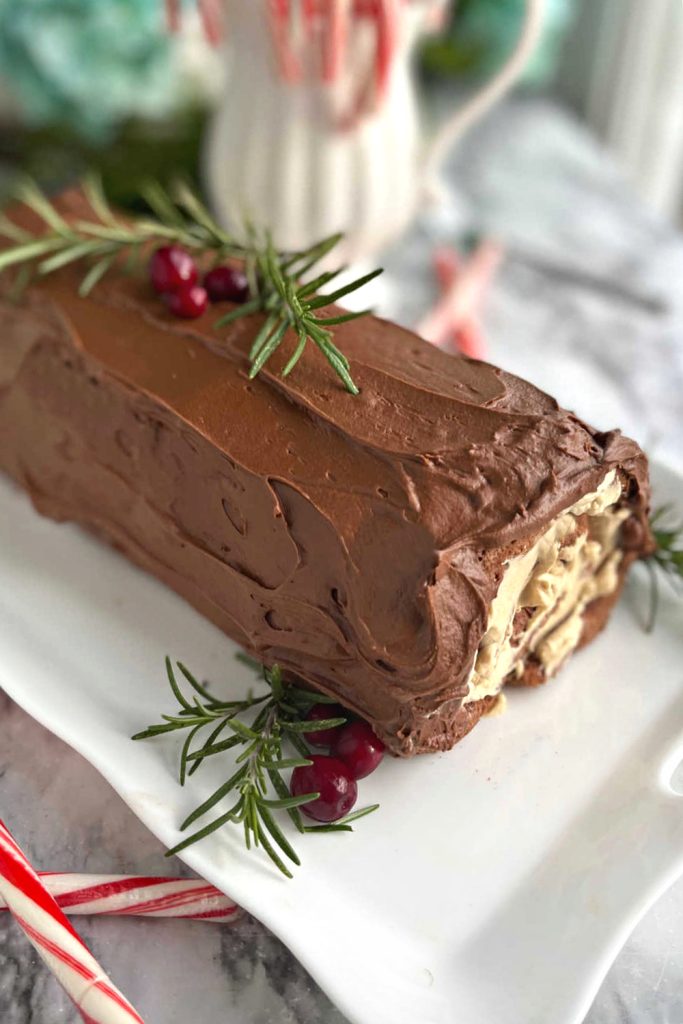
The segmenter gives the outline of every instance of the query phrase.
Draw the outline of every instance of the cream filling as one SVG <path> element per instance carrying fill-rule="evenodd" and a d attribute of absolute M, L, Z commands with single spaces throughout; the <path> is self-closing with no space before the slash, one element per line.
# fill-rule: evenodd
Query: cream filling
<path fill-rule="evenodd" d="M 617 510 L 615 506 L 621 495 L 621 485 L 614 471 L 610 471 L 595 492 L 585 496 L 561 514 L 527 552 L 508 561 L 497 593 L 491 604 L 487 628 L 478 650 L 468 684 L 466 703 L 497 694 L 511 670 L 523 674 L 525 657 L 533 653 L 550 676 L 580 640 L 585 607 L 598 597 L 612 593 L 617 587 L 621 552 L 615 548 L 619 526 L 628 516 L 628 510 Z M 515 615 L 522 609 L 527 609 L 528 621 L 522 632 L 515 636 Z M 587 516 L 587 529 L 576 522 L 579 516 Z"/>

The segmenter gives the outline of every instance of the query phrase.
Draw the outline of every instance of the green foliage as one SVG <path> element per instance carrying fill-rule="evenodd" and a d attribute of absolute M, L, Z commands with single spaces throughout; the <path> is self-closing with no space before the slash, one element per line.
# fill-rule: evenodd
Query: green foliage
<path fill-rule="evenodd" d="M 184 832 L 224 801 L 232 802 L 228 809 L 178 843 L 167 855 L 176 854 L 228 824 L 242 827 L 247 850 L 260 847 L 285 876 L 293 877 L 286 861 L 298 866 L 301 862 L 277 821 L 277 811 L 286 811 L 299 833 L 352 831 L 350 823 L 377 809 L 377 804 L 354 812 L 337 822 L 319 826 L 304 826 L 298 807 L 318 797 L 318 792 L 292 797 L 282 772 L 311 764 L 304 741 L 305 733 L 342 725 L 346 719 L 337 717 L 308 722 L 305 716 L 314 704 L 336 702 L 323 695 L 284 684 L 279 667 L 263 668 L 242 657 L 249 665 L 260 669 L 269 691 L 259 696 L 248 695 L 241 701 L 220 701 L 180 662 L 175 666 L 190 690 L 189 696 L 178 681 L 170 659 L 166 658 L 167 677 L 178 707 L 174 714 L 162 714 L 160 723 L 151 725 L 134 736 L 134 740 L 150 739 L 174 732 L 186 731 L 179 762 L 179 781 L 183 786 L 208 758 L 239 750 L 228 779 L 194 810 L 180 826 Z M 293 756 L 285 756 L 284 746 L 289 742 Z M 226 739 L 218 740 L 227 730 L 230 734 Z"/>
<path fill-rule="evenodd" d="M 250 351 L 251 378 L 262 370 L 290 330 L 296 334 L 297 346 L 282 372 L 285 377 L 294 369 L 309 342 L 317 346 L 351 395 L 358 393 L 347 359 L 334 342 L 332 327 L 366 314 L 368 310 L 323 317 L 319 311 L 365 285 L 382 271 L 375 270 L 327 294 L 318 294 L 319 289 L 329 284 L 341 271 L 328 271 L 311 276 L 342 238 L 338 233 L 300 252 L 284 253 L 276 250 L 268 233 L 248 225 L 246 243 L 228 233 L 217 223 L 191 186 L 179 182 L 170 193 L 157 182 L 151 182 L 141 189 L 141 197 L 154 216 L 132 216 L 124 221 L 111 208 L 97 179 L 91 176 L 83 186 L 95 218 L 67 222 L 31 178 L 22 182 L 16 196 L 36 213 L 45 227 L 37 236 L 17 228 L 5 218 L 0 224 L 0 234 L 13 243 L 0 252 L 0 272 L 12 267 L 27 267 L 43 276 L 75 262 L 88 264 L 79 291 L 85 297 L 110 269 L 124 252 L 134 258 L 143 248 L 162 243 L 176 243 L 195 253 L 211 252 L 217 262 L 234 257 L 244 262 L 253 298 L 216 321 L 216 328 L 259 311 L 267 315 Z"/>

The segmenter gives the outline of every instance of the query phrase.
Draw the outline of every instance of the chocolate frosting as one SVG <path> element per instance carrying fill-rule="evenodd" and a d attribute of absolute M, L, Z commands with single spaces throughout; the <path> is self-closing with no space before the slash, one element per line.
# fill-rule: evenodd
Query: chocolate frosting
<path fill-rule="evenodd" d="M 371 316 L 337 327 L 335 340 L 348 357 L 360 395 L 349 395 L 312 344 L 290 377 L 278 376 L 296 339 L 287 339 L 258 378 L 249 382 L 246 354 L 262 320 L 256 315 L 216 331 L 217 307 L 192 323 L 172 319 L 142 277 L 113 273 L 85 300 L 76 295 L 81 271 L 68 268 L 42 279 L 19 305 L 4 302 L 0 371 L 0 464 L 28 489 L 41 512 L 95 528 L 139 564 L 158 575 L 261 660 L 277 663 L 364 715 L 396 753 L 452 745 L 454 722 L 506 559 L 524 550 L 554 517 L 597 487 L 610 469 L 617 469 L 634 516 L 627 534 L 636 553 L 649 549 L 647 461 L 637 445 L 617 432 L 597 433 L 532 385 L 487 364 L 443 353 L 404 329 Z M 61 208 L 73 212 L 82 200 L 67 196 Z"/>

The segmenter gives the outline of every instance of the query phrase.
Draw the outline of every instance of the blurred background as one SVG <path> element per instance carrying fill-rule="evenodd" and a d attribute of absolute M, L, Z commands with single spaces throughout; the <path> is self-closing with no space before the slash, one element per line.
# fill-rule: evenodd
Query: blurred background
<path fill-rule="evenodd" d="M 17 166 L 57 183 L 70 178 L 88 164 L 103 167 L 109 189 L 121 200 L 130 200 L 140 176 L 165 173 L 169 167 L 196 175 L 204 124 L 226 85 L 226 65 L 219 46 L 211 45 L 193 2 L 182 3 L 182 30 L 170 34 L 162 0 L 0 0 L 0 165 L 5 183 Z M 683 210 L 683 27 L 682 0 L 546 0 L 542 35 L 518 87 L 521 92 L 550 94 L 573 110 L 612 151 L 645 201 L 662 216 L 679 221 Z M 518 34 L 524 0 L 458 0 L 443 13 L 441 29 L 423 39 L 416 57 L 418 74 L 428 86 L 474 87 L 501 64 Z"/>

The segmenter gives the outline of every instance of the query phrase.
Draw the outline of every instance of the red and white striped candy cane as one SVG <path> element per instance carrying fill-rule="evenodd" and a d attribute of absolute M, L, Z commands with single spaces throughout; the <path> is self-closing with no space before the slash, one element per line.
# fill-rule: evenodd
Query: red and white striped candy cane
<path fill-rule="evenodd" d="M 265 26 L 270 31 L 279 72 L 283 80 L 290 83 L 299 83 L 311 70 L 326 84 L 334 83 L 343 73 L 347 58 L 353 49 L 353 25 L 362 22 L 371 22 L 374 33 L 374 54 L 368 71 L 357 86 L 348 110 L 339 119 L 339 127 L 348 128 L 381 103 L 387 91 L 394 56 L 397 50 L 401 8 L 408 0 L 265 0 Z M 195 0 L 207 41 L 217 46 L 224 32 L 220 0 Z M 181 0 L 165 0 L 167 26 L 171 32 L 177 32 L 181 26 Z M 319 51 L 321 60 L 308 60 L 306 56 Z"/>
<path fill-rule="evenodd" d="M 293 5 L 287 0 L 268 0 L 268 10 L 270 29 L 279 69 L 281 75 L 284 80 L 291 83 L 300 81 L 303 76 L 303 63 L 294 41 L 294 26 L 295 22 Z"/>
<path fill-rule="evenodd" d="M 422 337 L 439 347 L 445 347 L 453 341 L 458 351 L 471 357 L 481 359 L 485 358 L 485 338 L 476 318 L 485 294 L 502 259 L 503 251 L 499 243 L 485 238 L 468 259 L 463 259 L 456 250 L 446 247 L 439 248 L 435 254 L 434 265 L 442 296 L 433 308 L 422 320 L 416 329 Z"/>
<path fill-rule="evenodd" d="M 206 40 L 213 46 L 219 46 L 223 34 L 222 23 L 222 7 L 221 0 L 197 0 L 198 13 Z M 182 5 L 181 0 L 164 0 L 167 27 L 170 32 L 175 33 L 181 30 L 182 24 Z"/>
<path fill-rule="evenodd" d="M 230 898 L 214 887 L 199 879 L 114 875 L 96 875 L 48 872 L 39 872 L 38 876 L 61 910 L 70 916 L 80 915 L 131 916 L 200 920 L 220 923 L 235 920 L 239 913 L 239 908 Z M 9 909 L 0 896 L 0 911 Z"/>
<path fill-rule="evenodd" d="M 322 21 L 323 27 L 321 35 L 322 67 L 322 78 L 324 82 L 329 83 L 336 81 L 342 71 L 350 32 L 352 11 L 351 0 L 324 0 L 322 11 Z"/>
<path fill-rule="evenodd" d="M 140 1016 L 109 979 L 85 946 L 49 893 L 4 824 L 0 821 L 0 892 L 16 920 L 42 958 L 73 1001 L 86 1024 L 144 1024 Z"/>

